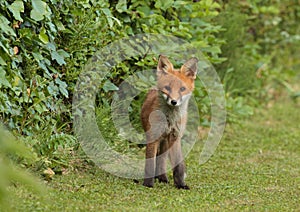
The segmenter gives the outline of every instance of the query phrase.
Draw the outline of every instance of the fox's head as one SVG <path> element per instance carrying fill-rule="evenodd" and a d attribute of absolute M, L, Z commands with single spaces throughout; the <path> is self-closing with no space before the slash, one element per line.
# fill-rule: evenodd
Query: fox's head
<path fill-rule="evenodd" d="M 183 103 L 187 101 L 190 97 L 194 88 L 194 81 L 196 78 L 198 59 L 194 57 L 185 62 L 180 69 L 174 69 L 172 64 L 166 56 L 160 55 L 157 68 L 157 86 L 163 97 L 166 101 L 168 105 L 173 106 L 179 106 Z"/>

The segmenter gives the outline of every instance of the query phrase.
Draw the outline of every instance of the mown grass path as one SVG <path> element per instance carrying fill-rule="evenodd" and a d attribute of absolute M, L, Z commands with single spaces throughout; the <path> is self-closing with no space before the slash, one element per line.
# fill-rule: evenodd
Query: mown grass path
<path fill-rule="evenodd" d="M 153 189 L 146 188 L 127 179 L 121 179 L 98 170 L 88 170 L 84 172 L 78 172 L 54 177 L 53 181 L 47 186 L 47 197 L 45 201 L 33 195 L 29 195 L 26 190 L 21 187 L 17 188 L 11 188 L 11 192 L 15 192 L 18 198 L 12 202 L 13 211 L 208 211 L 212 210 L 227 211 L 245 210 L 258 211 L 300 211 L 300 106 L 288 101 L 275 103 L 272 108 L 257 109 L 255 115 L 248 120 L 241 121 L 241 125 L 235 124 L 227 126 L 224 136 L 213 157 L 210 161 L 202 166 L 198 164 L 201 148 L 197 144 L 186 160 L 188 172 L 187 184 L 192 188 L 188 191 L 175 189 L 172 184 L 168 185 L 156 183 Z"/>

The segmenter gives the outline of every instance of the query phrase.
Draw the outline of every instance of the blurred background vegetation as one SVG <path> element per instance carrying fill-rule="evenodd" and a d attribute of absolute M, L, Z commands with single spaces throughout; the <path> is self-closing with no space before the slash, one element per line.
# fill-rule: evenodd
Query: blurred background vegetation
<path fill-rule="evenodd" d="M 74 86 L 83 67 L 91 56 L 98 50 L 110 43 L 121 38 L 141 33 L 157 33 L 165 35 L 173 35 L 188 41 L 201 50 L 209 61 L 214 65 L 226 90 L 228 122 L 238 122 L 252 115 L 255 107 L 266 106 L 283 93 L 296 100 L 300 94 L 296 82 L 299 78 L 300 60 L 300 4 L 298 0 L 283 1 L 275 0 L 244 0 L 240 1 L 204 0 L 159 0 L 155 1 L 127 0 L 114 1 L 102 0 L 79 0 L 75 1 L 63 0 L 1 0 L 0 5 L 0 120 L 19 140 L 35 157 L 31 161 L 22 159 L 21 166 L 36 171 L 43 171 L 49 167 L 58 173 L 67 167 L 80 166 L 69 161 L 85 157 L 79 150 L 79 145 L 73 134 L 71 108 Z M 110 103 L 113 90 L 118 87 L 122 80 L 136 71 L 156 67 L 151 55 L 146 54 L 144 58 L 132 58 L 123 62 L 113 69 L 105 82 L 116 85 L 100 89 L 98 98 L 102 106 Z M 200 123 L 206 126 L 209 122 L 209 100 L 203 87 L 195 90 L 195 97 L 199 106 L 202 119 Z M 99 114 L 99 123 L 107 127 L 107 136 L 118 140 L 106 111 Z M 0 151 L 0 182 L 5 178 L 1 173 L 8 168 L 1 164 L 6 153 Z M 5 134 L 1 131 L 1 150 L 6 139 Z M 132 120 L 139 120 L 138 113 L 134 114 Z M 20 163 L 20 158 L 8 158 Z M 141 99 L 135 105 L 139 108 Z M 0 184 L 0 193 L 4 187 Z M 79 162 L 86 163 L 86 159 Z"/>
<path fill-rule="evenodd" d="M 36 155 L 32 154 L 29 148 L 25 146 L 22 142 L 18 142 L 8 131 L 4 129 L 0 123 L 0 210 L 5 209 L 10 205 L 10 198 L 12 198 L 11 194 L 5 189 L 12 184 L 16 186 L 21 183 L 21 184 L 26 185 L 30 192 L 34 191 L 36 193 L 40 195 L 45 195 L 45 188 L 39 182 L 38 177 L 33 175 L 24 169 L 24 165 L 32 164 L 35 160 Z"/>

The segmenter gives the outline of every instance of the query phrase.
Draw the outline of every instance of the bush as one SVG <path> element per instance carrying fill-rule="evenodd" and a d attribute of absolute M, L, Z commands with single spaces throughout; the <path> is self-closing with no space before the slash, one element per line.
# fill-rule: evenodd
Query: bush
<path fill-rule="evenodd" d="M 296 59 L 298 57 L 296 48 L 299 44 L 300 40 L 299 34 L 300 28 L 297 22 L 300 12 L 300 7 L 296 2 L 276 1 L 266 1 L 256 0 L 245 2 L 235 2 L 227 3 L 223 1 L 223 9 L 217 20 L 218 23 L 223 26 L 227 30 L 219 34 L 219 35 L 226 40 L 226 44 L 222 46 L 222 55 L 228 57 L 227 61 L 219 65 L 217 69 L 225 85 L 227 91 L 232 96 L 250 96 L 261 99 L 266 97 L 266 86 L 270 84 L 274 79 L 277 81 L 285 81 L 291 78 L 292 72 L 296 73 L 296 68 L 293 64 L 297 64 Z"/>
<path fill-rule="evenodd" d="M 140 33 L 150 33 L 173 34 L 179 37 L 187 39 L 196 46 L 203 49 L 209 59 L 214 62 L 220 62 L 224 59 L 219 57 L 221 41 L 214 37 L 222 28 L 209 23 L 209 20 L 217 15 L 218 4 L 209 0 L 192 3 L 185 1 L 110 1 L 82 0 L 76 2 L 41 0 L 32 1 L 20 0 L 13 2 L 7 0 L 1 2 L 1 8 L 0 23 L 1 27 L 0 48 L 1 55 L 0 60 L 1 89 L 0 96 L 1 119 L 12 130 L 21 134 L 30 135 L 52 126 L 52 133 L 67 132 L 71 130 L 71 115 L 70 111 L 72 92 L 78 76 L 82 68 L 90 57 L 99 49 L 105 46 L 110 42 L 119 38 Z M 147 57 L 143 59 L 137 57 L 118 65 L 107 79 L 118 86 L 122 79 L 141 68 L 153 67 L 153 61 Z M 101 101 L 109 101 L 109 94 L 100 96 Z"/>
<path fill-rule="evenodd" d="M 59 9 L 58 5 L 51 5 L 52 7 L 40 0 L 31 2 L 27 1 L 15 1 L 9 5 L 10 1 L 3 1 L 0 3 L 1 7 L 0 23 L 1 27 L 0 48 L 1 55 L 0 60 L 1 65 L 0 69 L 1 77 L 1 90 L 0 94 L 1 98 L 0 108 L 1 112 L 1 119 L 12 129 L 17 131 L 22 134 L 31 135 L 34 130 L 40 131 L 43 126 L 50 124 L 55 125 L 62 120 L 60 114 L 67 111 L 66 107 L 63 103 L 65 98 L 68 98 L 69 94 L 67 88 L 67 84 L 63 79 L 64 72 L 60 70 L 66 63 L 65 59 L 70 55 L 62 48 L 60 48 L 57 41 L 60 37 L 60 33 L 63 29 L 63 25 L 60 19 L 56 17 L 56 13 Z"/>

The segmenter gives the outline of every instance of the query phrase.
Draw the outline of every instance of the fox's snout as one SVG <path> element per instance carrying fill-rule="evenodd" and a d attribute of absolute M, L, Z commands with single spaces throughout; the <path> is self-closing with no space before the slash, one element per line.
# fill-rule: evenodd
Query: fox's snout
<path fill-rule="evenodd" d="M 166 94 L 163 94 L 163 96 L 168 105 L 173 106 L 178 106 L 182 105 L 182 103 L 189 99 L 189 98 L 191 95 L 192 94 L 187 94 L 179 97 L 177 98 L 172 97 Z"/>
<path fill-rule="evenodd" d="M 171 100 L 170 104 L 171 102 L 171 105 L 176 106 L 177 102 L 176 100 Z"/>
<path fill-rule="evenodd" d="M 181 97 L 177 98 L 173 98 L 169 95 L 165 93 L 164 92 L 163 96 L 168 105 L 173 106 L 179 106 L 181 103 Z"/>

